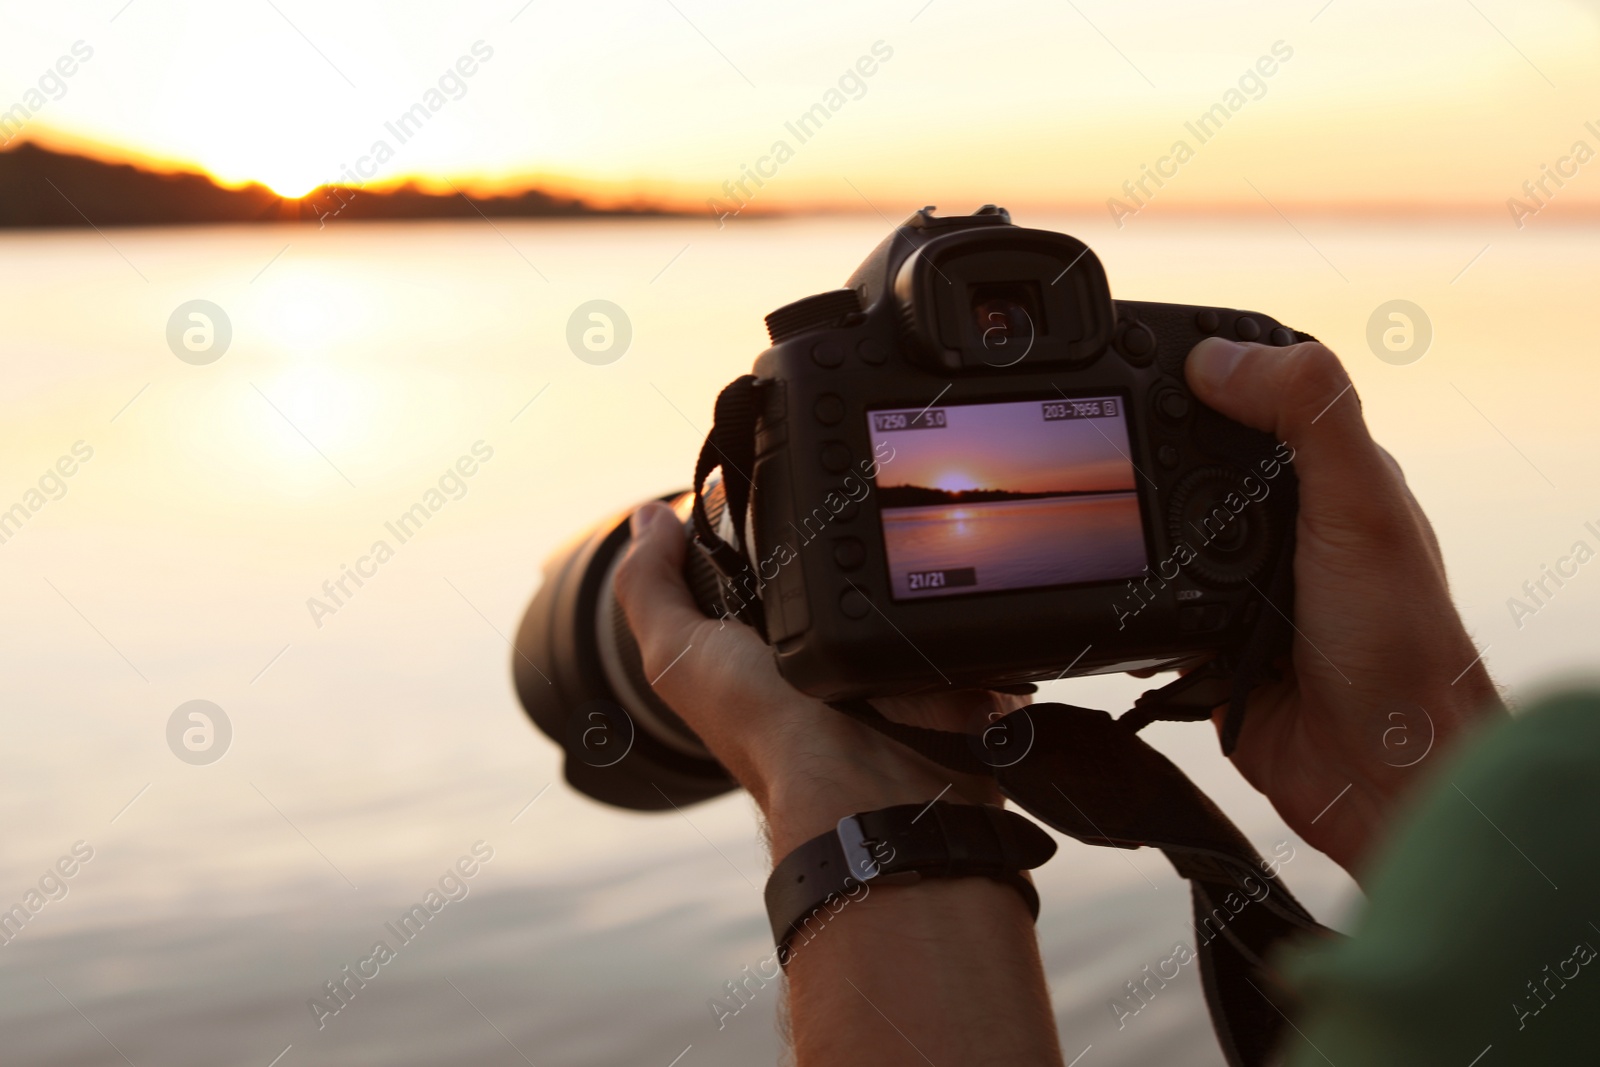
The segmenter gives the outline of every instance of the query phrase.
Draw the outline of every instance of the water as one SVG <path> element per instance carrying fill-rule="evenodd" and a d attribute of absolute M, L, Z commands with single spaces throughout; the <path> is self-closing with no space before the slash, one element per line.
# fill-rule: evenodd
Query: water
<path fill-rule="evenodd" d="M 0 1027 L 9 1061 L 54 1065 L 347 1064 L 671 1064 L 749 1064 L 777 1057 L 770 988 L 719 1032 L 706 1001 L 769 950 L 758 890 L 767 870 L 748 800 L 734 795 L 680 814 L 637 816 L 599 809 L 562 785 L 554 751 L 524 720 L 510 691 L 507 644 L 548 551 L 596 518 L 685 483 L 717 390 L 763 346 L 762 314 L 803 294 L 834 287 L 882 235 L 876 217 L 712 225 L 703 219 L 8 234 L 1 238 L 0 511 L 39 490 L 41 504 L 0 547 L 0 809 L 6 824 L 0 902 L 20 901 L 79 840 L 94 854 L 0 953 Z M 1458 602 L 1495 675 L 1518 697 L 1592 664 L 1600 579 L 1585 567 L 1518 623 L 1506 603 L 1600 519 L 1591 412 L 1600 374 L 1590 322 L 1597 232 L 1297 219 L 1308 243 L 1280 222 L 1144 224 L 1020 216 L 1021 222 L 1076 231 L 1098 249 L 1119 296 L 1253 305 L 1319 334 L 1348 358 L 1369 419 L 1437 524 Z M 1216 1064 L 1194 975 L 1186 973 L 1119 1032 L 1107 1002 L 1186 933 L 1186 891 L 1160 856 L 1067 845 L 1041 875 L 1040 937 L 1069 1059 L 1092 1042 L 1094 1063 Z M 494 855 L 322 1030 L 307 1004 L 481 841 Z M 1268 850 L 1293 836 L 1218 756 L 1204 726 L 1151 727 L 1150 734 Z M 1378 362 L 1364 342 L 1371 310 L 1396 296 L 1423 304 L 1436 326 L 1432 352 L 1411 367 Z M 595 297 L 615 301 L 633 320 L 632 348 L 608 367 L 576 360 L 563 340 L 572 309 Z M 233 322 L 232 347 L 207 367 L 176 360 L 164 337 L 172 310 L 193 298 L 218 303 Z M 215 702 L 233 725 L 227 755 L 206 767 L 180 762 L 166 742 L 172 711 L 191 699 Z M 1302 844 L 1283 874 L 1314 911 L 1338 920 L 1354 901 L 1348 879 Z M 422 502 L 478 443 L 493 451 L 403 544 L 384 525 Z M 1062 685 L 1051 695 L 1121 707 L 1146 683 L 1106 678 Z M 325 592 L 350 566 L 372 573 L 333 602 Z"/>
<path fill-rule="evenodd" d="M 1128 578 L 1139 574 L 1147 562 L 1137 493 L 1129 492 L 1088 496 L 1005 501 L 965 505 L 887 509 L 884 515 L 884 533 L 897 598 L 1050 586 Z M 945 583 L 946 574 L 971 571 Z"/>

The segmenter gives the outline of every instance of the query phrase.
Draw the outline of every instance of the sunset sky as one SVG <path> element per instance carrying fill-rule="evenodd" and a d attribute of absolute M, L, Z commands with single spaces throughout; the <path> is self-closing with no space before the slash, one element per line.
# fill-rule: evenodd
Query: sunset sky
<path fill-rule="evenodd" d="M 998 489 L 1016 492 L 1128 491 L 1134 488 L 1125 421 L 1115 417 L 1044 420 L 1039 401 L 953 406 L 931 409 L 944 415 L 945 426 L 873 433 L 874 455 L 885 454 L 882 444 L 893 446 L 892 459 L 884 460 L 876 482 L 880 488 L 904 485 L 928 487 L 954 492 L 976 489 Z"/>
<path fill-rule="evenodd" d="M 747 181 L 751 212 L 812 206 L 867 210 L 881 200 L 1105 207 L 1148 164 L 1170 174 L 1151 203 L 1159 211 L 1220 204 L 1265 211 L 1264 203 L 1495 212 L 1582 139 L 1600 149 L 1600 64 L 1600 4 L 1592 0 L 1309 0 L 1287 3 L 1076 0 L 1063 4 L 908 0 L 751 6 L 726 0 L 643 0 L 614 4 L 492 3 L 101 0 L 74 5 L 7 4 L 0 34 L 0 110 L 20 101 L 78 40 L 94 51 L 21 131 L 45 143 L 201 167 L 229 182 L 260 180 L 289 195 L 333 179 L 384 140 L 394 156 L 370 165 L 374 181 L 443 177 L 475 189 L 534 181 L 609 199 L 643 196 L 702 207 L 750 167 L 768 175 L 760 188 Z M 1549 217 L 1600 206 L 1600 161 L 1565 181 Z M 448 80 L 422 130 L 402 144 L 386 127 L 438 86 Z M 1227 123 L 1203 142 L 1185 125 L 1222 103 Z M 803 141 L 788 126 L 819 103 L 829 117 Z M 492 54 L 464 78 L 449 73 L 478 43 Z M 1162 164 L 1182 139 L 1193 157 Z M 1276 51 L 1270 77 L 1248 74 Z"/>

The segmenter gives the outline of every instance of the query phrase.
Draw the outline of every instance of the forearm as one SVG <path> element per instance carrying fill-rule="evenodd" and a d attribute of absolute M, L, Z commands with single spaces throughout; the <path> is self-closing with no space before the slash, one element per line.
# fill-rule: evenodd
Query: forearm
<path fill-rule="evenodd" d="M 824 910 L 791 941 L 788 966 L 790 1034 L 799 1067 L 863 1064 L 1060 1064 L 1059 1045 L 1032 917 L 1017 889 L 983 877 L 927 879 L 912 885 L 861 886 L 861 892 Z M 850 813 L 933 798 L 944 784 L 903 780 L 887 774 L 870 781 L 828 783 L 829 789 L 807 789 L 805 802 L 772 804 L 768 825 L 775 861 Z M 945 793 L 946 802 L 963 798 L 954 787 Z"/>
<path fill-rule="evenodd" d="M 829 1065 L 1061 1064 L 1059 1045 L 1032 921 L 1017 890 L 982 877 L 931 880 L 908 886 L 882 886 L 844 907 L 809 939 L 799 938 L 788 966 L 790 1029 L 798 1067 Z"/>

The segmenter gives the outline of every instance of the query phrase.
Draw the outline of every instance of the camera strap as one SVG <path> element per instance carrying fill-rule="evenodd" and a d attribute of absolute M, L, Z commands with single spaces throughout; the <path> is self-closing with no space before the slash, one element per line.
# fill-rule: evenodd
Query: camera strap
<path fill-rule="evenodd" d="M 1152 698 L 1141 712 L 1114 719 L 1103 711 L 1056 703 L 1031 704 L 999 719 L 981 737 L 891 722 L 865 700 L 837 701 L 832 706 L 956 773 L 993 775 L 1005 796 L 1054 829 L 1088 844 L 1123 848 L 1158 847 L 1191 886 L 1195 945 L 1204 992 L 1219 1045 L 1231 1067 L 1259 1067 L 1270 1062 L 1285 1021 L 1295 1013 L 1296 1002 L 1273 968 L 1272 952 L 1295 938 L 1332 936 L 1309 913 L 1226 815 L 1174 764 L 1137 735 L 1160 702 Z M 1137 1010 L 1163 983 L 1175 974 L 1130 983 L 1129 1010 Z M 1020 758 L 997 758 L 996 750 L 1013 746 L 1026 750 Z M 1179 692 L 1195 696 L 1215 682 L 1191 683 Z M 998 730 L 1005 744 L 995 745 Z"/>
<path fill-rule="evenodd" d="M 696 461 L 691 516 L 696 538 L 723 579 L 735 589 L 751 593 L 760 588 L 745 547 L 745 529 L 756 455 L 756 428 L 761 406 L 759 379 L 749 373 L 732 381 L 719 393 L 714 410 L 714 422 Z M 731 544 L 716 531 L 716 521 L 708 512 L 703 486 L 713 470 L 721 468 L 722 510 L 719 515 L 729 518 L 735 537 Z M 742 611 L 739 616 L 753 625 L 766 640 L 765 623 L 759 611 Z"/>

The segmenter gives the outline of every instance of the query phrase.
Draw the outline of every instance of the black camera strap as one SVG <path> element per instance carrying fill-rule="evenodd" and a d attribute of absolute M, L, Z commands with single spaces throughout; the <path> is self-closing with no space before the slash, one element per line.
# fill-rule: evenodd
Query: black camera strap
<path fill-rule="evenodd" d="M 1206 998 L 1220 1046 L 1232 1067 L 1255 1067 L 1269 1063 L 1285 1020 L 1295 1013 L 1294 1001 L 1277 977 L 1271 958 L 1274 949 L 1298 936 L 1328 936 L 1227 816 L 1175 765 L 1137 735 L 1141 715 L 1114 719 L 1103 711 L 1056 703 L 1030 704 L 990 726 L 1027 751 L 1019 760 L 999 766 L 977 736 L 893 723 L 864 700 L 834 702 L 832 706 L 956 773 L 993 775 L 1007 797 L 1051 827 L 1088 844 L 1123 848 L 1158 847 L 1191 886 L 1197 955 Z"/>
<path fill-rule="evenodd" d="M 747 510 L 753 482 L 756 425 L 760 409 L 760 392 L 755 375 L 744 375 L 731 382 L 720 392 L 715 405 L 713 426 L 700 451 L 694 474 L 692 517 L 696 537 L 723 578 L 735 582 L 752 569 L 744 547 Z M 726 513 L 735 531 L 735 542 L 729 543 L 719 535 L 707 510 L 702 490 L 707 478 L 720 466 Z"/>
<path fill-rule="evenodd" d="M 1197 956 L 1208 1006 L 1220 1047 L 1231 1067 L 1259 1067 L 1268 1063 L 1295 1004 L 1271 963 L 1274 950 L 1294 938 L 1333 936 L 1308 913 L 1240 831 L 1178 767 L 1138 736 L 1138 730 L 1156 720 L 1197 721 L 1210 718 L 1214 708 L 1228 705 L 1220 735 L 1224 754 L 1233 752 L 1251 690 L 1275 674 L 1274 662 L 1289 648 L 1293 546 L 1288 547 L 1261 593 L 1264 603 L 1245 643 L 1230 656 L 1219 656 L 1164 687 L 1148 691 L 1119 720 L 1102 711 L 1055 703 L 1027 705 L 990 725 L 982 737 L 891 722 L 865 700 L 838 701 L 830 705 L 955 773 L 992 775 L 1008 798 L 1054 829 L 1089 844 L 1122 848 L 1158 847 L 1191 886 Z M 696 537 L 723 578 L 743 589 L 755 577 L 745 549 L 745 522 L 756 452 L 755 430 L 762 397 L 759 380 L 748 374 L 727 385 L 717 399 L 714 424 L 696 465 L 693 516 Z M 732 544 L 718 534 L 701 492 L 708 475 L 721 466 L 724 503 L 736 537 Z M 1002 755 L 984 740 L 1005 737 L 1007 752 L 1023 749 L 1023 756 Z M 748 620 L 761 629 L 760 611 Z"/>

